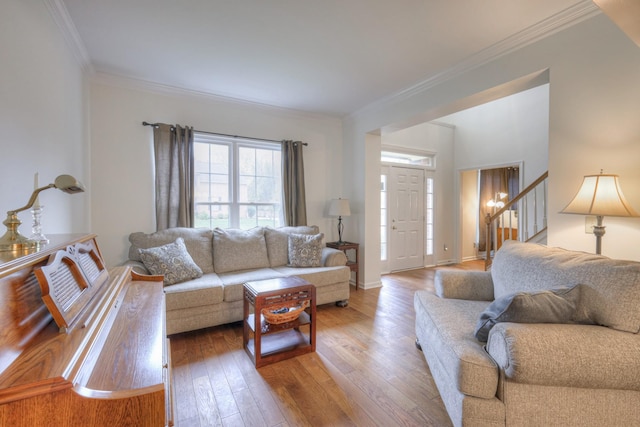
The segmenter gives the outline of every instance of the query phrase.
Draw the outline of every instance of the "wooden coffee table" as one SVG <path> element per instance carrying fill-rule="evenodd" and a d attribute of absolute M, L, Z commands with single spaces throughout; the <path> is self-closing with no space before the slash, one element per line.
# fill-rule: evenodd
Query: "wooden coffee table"
<path fill-rule="evenodd" d="M 288 277 L 246 282 L 244 288 L 243 345 L 245 350 L 254 363 L 256 368 L 300 355 L 315 351 L 316 343 L 316 290 L 314 285 L 296 276 Z M 281 324 L 271 324 L 265 321 L 261 313 L 263 309 L 290 302 L 297 304 L 309 300 L 309 307 L 303 311 L 297 319 Z"/>

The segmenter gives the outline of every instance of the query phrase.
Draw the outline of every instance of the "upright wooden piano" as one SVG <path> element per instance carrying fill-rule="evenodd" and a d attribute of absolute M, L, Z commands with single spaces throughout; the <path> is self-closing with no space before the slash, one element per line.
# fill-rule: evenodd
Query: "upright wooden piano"
<path fill-rule="evenodd" d="M 133 273 L 129 267 L 118 267 L 107 271 L 98 248 L 95 235 L 60 235 L 50 237 L 52 242 L 36 253 L 20 256 L 0 251 L 0 426 L 173 426 L 173 404 L 168 340 L 165 331 L 165 310 L 161 276 L 143 276 Z"/>

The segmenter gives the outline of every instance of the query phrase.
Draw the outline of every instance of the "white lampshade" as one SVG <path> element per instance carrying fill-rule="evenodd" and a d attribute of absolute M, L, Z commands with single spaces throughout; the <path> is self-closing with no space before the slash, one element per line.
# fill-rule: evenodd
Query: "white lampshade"
<path fill-rule="evenodd" d="M 349 199 L 332 199 L 329 209 L 329 216 L 350 216 L 350 212 Z"/>
<path fill-rule="evenodd" d="M 581 186 L 574 198 L 561 212 L 564 213 L 601 216 L 636 217 L 640 215 L 632 208 L 626 200 L 619 185 L 618 175 L 604 174 L 585 176 Z"/>

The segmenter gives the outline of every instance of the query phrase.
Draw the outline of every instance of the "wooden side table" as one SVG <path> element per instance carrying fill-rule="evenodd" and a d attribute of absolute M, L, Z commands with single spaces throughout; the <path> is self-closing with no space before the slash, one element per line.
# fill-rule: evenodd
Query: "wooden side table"
<path fill-rule="evenodd" d="M 358 279 L 359 271 L 358 258 L 359 244 L 351 242 L 339 242 L 330 242 L 326 243 L 326 246 L 332 248 L 340 250 L 344 252 L 348 259 L 347 264 L 351 271 L 355 273 L 355 279 L 356 291 L 358 290 L 358 286 L 359 282 Z M 347 251 L 351 250 L 355 252 L 355 257 L 351 260 Z"/>
<path fill-rule="evenodd" d="M 257 368 L 273 363 L 300 355 L 315 351 L 316 345 L 316 290 L 314 285 L 296 276 L 254 281 L 244 283 L 243 347 Z M 267 308 L 287 303 L 300 304 L 309 300 L 309 307 L 302 312 L 298 318 L 289 322 L 278 324 L 271 324 L 266 321 L 261 313 L 263 308 Z M 308 333 L 302 331 L 307 329 Z"/>

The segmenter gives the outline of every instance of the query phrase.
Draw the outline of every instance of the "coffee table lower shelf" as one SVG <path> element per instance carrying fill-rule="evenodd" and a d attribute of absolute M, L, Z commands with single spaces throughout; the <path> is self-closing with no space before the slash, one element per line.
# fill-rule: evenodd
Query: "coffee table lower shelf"
<path fill-rule="evenodd" d="M 308 313 L 302 312 L 298 320 L 281 324 L 268 324 L 261 315 L 261 331 L 260 338 L 261 356 L 256 358 L 255 349 L 255 338 L 249 338 L 245 346 L 245 350 L 252 360 L 257 361 L 256 365 L 259 367 L 304 354 L 314 351 L 309 332 L 305 333 L 301 329 L 310 329 L 310 318 Z M 254 314 L 250 314 L 246 320 L 248 328 L 254 333 L 255 326 L 255 321 Z"/>
<path fill-rule="evenodd" d="M 283 352 L 287 352 L 286 358 L 294 356 L 293 351 L 296 351 L 295 355 L 303 354 L 311 351 L 311 345 L 308 336 L 299 331 L 292 329 L 281 333 L 263 336 L 261 342 L 261 358 L 265 359 Z M 247 351 L 253 359 L 255 357 L 255 339 L 249 339 L 247 346 Z M 283 357 L 279 360 L 282 360 L 286 357 Z"/>

